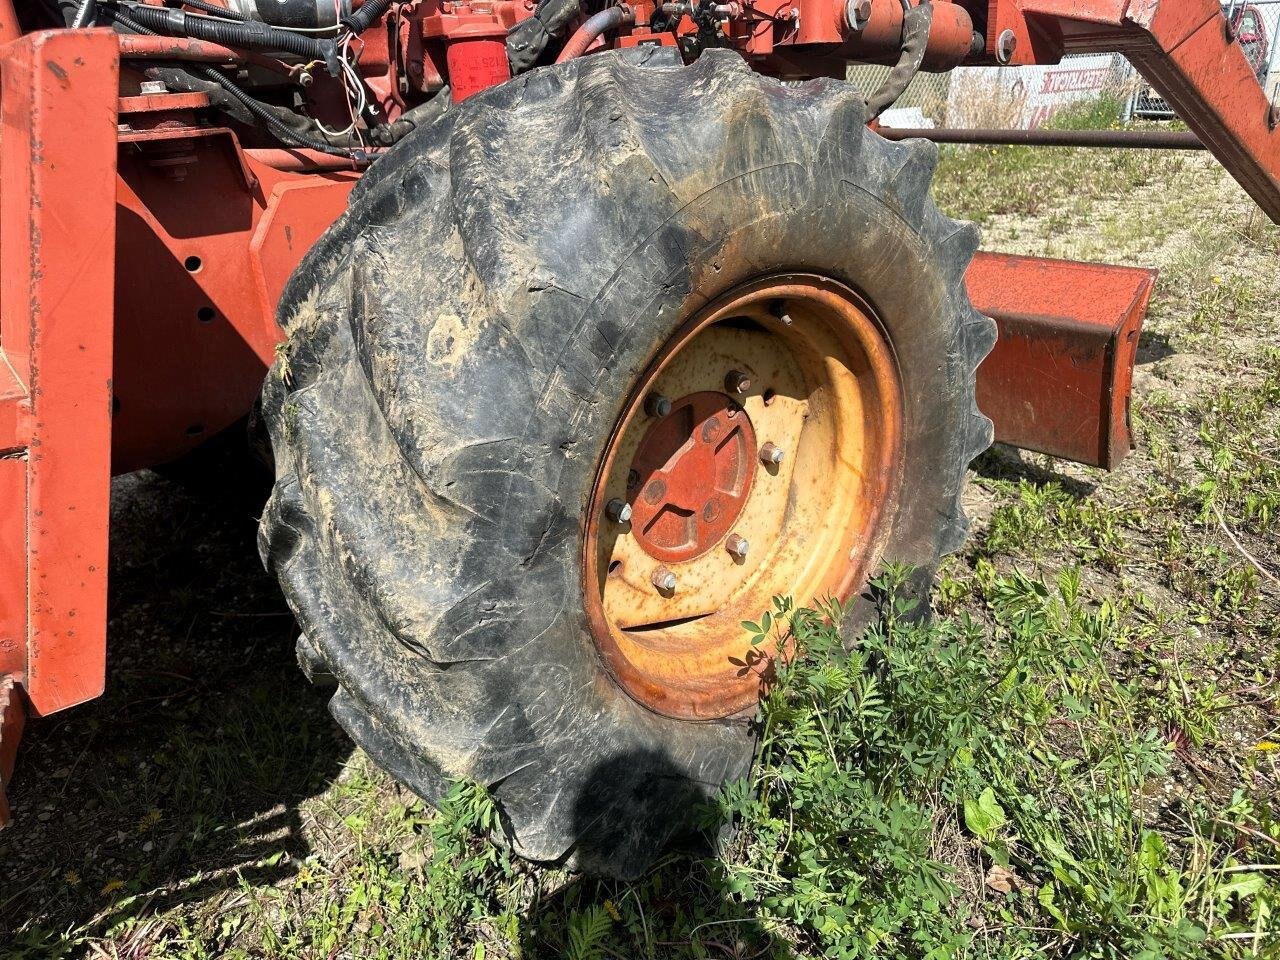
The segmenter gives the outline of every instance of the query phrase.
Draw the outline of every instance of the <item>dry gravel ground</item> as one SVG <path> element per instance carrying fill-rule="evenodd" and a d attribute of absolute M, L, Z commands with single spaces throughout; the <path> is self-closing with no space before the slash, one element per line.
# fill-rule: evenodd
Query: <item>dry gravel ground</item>
<path fill-rule="evenodd" d="M 196 493 L 151 472 L 120 478 L 113 488 L 109 678 L 103 700 L 29 725 L 13 795 L 16 824 L 0 835 L 0 953 L 18 957 L 75 956 L 365 955 L 374 953 L 383 920 L 359 866 L 371 849 L 393 853 L 378 880 L 386 888 L 417 874 L 431 854 L 423 842 L 430 815 L 357 752 L 326 714 L 324 693 L 307 686 L 294 663 L 295 628 L 272 580 L 260 569 L 254 541 L 261 487 L 228 468 Z M 989 617 L 983 585 L 1014 571 L 1045 577 L 1078 563 L 1086 595 L 1121 608 L 1147 626 L 1115 669 L 1146 696 L 1178 753 L 1173 773 L 1150 800 L 1153 818 L 1169 807 L 1168 797 L 1195 791 L 1228 804 L 1235 790 L 1276 794 L 1276 678 L 1280 629 L 1280 321 L 1274 303 L 1280 236 L 1210 159 L 1196 155 L 958 150 L 944 154 L 937 196 L 947 212 L 981 220 L 989 249 L 1158 266 L 1163 272 L 1140 351 L 1134 405 L 1139 449 L 1113 475 L 998 449 L 977 463 L 968 496 L 974 534 L 970 547 L 946 565 L 937 600 L 941 612 Z M 1242 956 L 1275 946 L 1263 936 L 1241 940 Z M 467 940 L 456 955 L 481 959 L 486 951 Z M 489 956 L 517 955 L 493 945 L 503 938 L 488 930 Z M 735 956 L 734 943 L 697 954 Z M 688 943 L 666 946 L 655 955 L 678 955 Z"/>

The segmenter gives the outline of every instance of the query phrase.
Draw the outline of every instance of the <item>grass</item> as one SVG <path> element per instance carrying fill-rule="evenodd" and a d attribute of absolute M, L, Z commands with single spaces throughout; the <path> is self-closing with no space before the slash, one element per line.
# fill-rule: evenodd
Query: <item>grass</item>
<path fill-rule="evenodd" d="M 1280 728 L 1275 695 L 1280 646 L 1280 329 L 1270 291 L 1280 236 L 1212 163 L 1187 155 L 1006 148 L 943 150 L 937 193 L 947 211 L 983 221 L 990 248 L 1157 264 L 1163 272 L 1140 350 L 1133 413 L 1138 448 L 1114 475 L 997 448 L 976 463 L 966 502 L 975 524 L 971 545 L 943 565 L 929 624 L 895 590 L 905 571 L 890 569 L 874 585 L 883 620 L 847 655 L 835 640 L 840 606 L 798 611 L 780 600 L 767 629 L 791 630 L 798 650 L 761 706 L 759 764 L 704 811 L 705 846 L 672 851 L 635 884 L 578 877 L 513 860 L 488 839 L 497 811 L 482 786 L 459 783 L 440 813 L 427 809 L 345 744 L 290 664 L 288 619 L 251 559 L 252 516 L 239 505 L 206 522 L 208 505 L 144 482 L 141 498 L 118 506 L 117 530 L 135 517 L 138 539 L 113 543 L 116 648 L 107 702 L 32 726 L 16 798 L 22 808 L 10 857 L 37 849 L 30 866 L 0 881 L 0 933 L 11 957 L 544 958 L 1232 958 L 1280 956 Z M 241 609 L 256 618 L 227 619 L 217 612 Z"/>

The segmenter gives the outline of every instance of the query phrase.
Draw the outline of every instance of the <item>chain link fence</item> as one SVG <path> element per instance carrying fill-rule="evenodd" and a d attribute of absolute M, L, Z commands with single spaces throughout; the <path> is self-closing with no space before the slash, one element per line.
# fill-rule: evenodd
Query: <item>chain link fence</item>
<path fill-rule="evenodd" d="M 1062 63 L 1050 66 L 960 68 L 945 74 L 919 74 L 883 120 L 887 126 L 969 128 L 1035 128 L 1043 123 L 1065 105 L 1106 95 L 1115 101 L 1117 117 L 1133 90 L 1132 71 L 1121 56 L 1093 55 L 1066 56 Z M 847 78 L 867 94 L 877 88 L 889 74 L 886 67 L 856 65 L 849 68 Z"/>
<path fill-rule="evenodd" d="M 1276 99 L 1280 81 L 1280 48 L 1277 44 L 1277 36 L 1280 32 L 1280 0 L 1255 0 L 1251 2 L 1231 2 L 1223 2 L 1224 11 L 1232 23 L 1236 41 L 1253 67 L 1259 82 L 1272 100 Z M 1135 73 L 1134 88 L 1124 119 L 1172 119 L 1175 113 L 1164 100 Z"/>

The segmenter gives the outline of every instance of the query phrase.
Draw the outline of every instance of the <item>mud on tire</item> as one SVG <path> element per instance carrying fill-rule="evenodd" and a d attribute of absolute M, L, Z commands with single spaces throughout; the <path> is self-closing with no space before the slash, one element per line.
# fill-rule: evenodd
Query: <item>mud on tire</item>
<path fill-rule="evenodd" d="M 372 758 L 429 801 L 440 797 L 451 777 L 466 777 L 490 786 L 518 854 L 627 877 L 641 871 L 672 836 L 689 828 L 693 802 L 749 770 L 753 743 L 749 716 L 694 722 L 660 717 L 629 698 L 605 670 L 588 631 L 581 580 L 585 508 L 607 439 L 639 374 L 689 313 L 743 281 L 779 270 L 805 270 L 834 278 L 859 291 L 874 308 L 897 359 L 904 395 L 901 481 L 882 557 L 916 566 L 916 589 L 926 591 L 940 556 L 959 547 L 966 531 L 959 496 L 967 464 L 990 442 L 990 425 L 973 406 L 975 368 L 994 342 L 994 325 L 971 308 L 962 284 L 977 230 L 942 217 L 927 196 L 937 151 L 927 142 L 891 144 L 864 129 L 862 95 L 843 82 L 820 80 L 790 88 L 752 73 L 737 55 L 713 49 L 685 68 L 666 50 L 594 55 L 530 74 L 473 98 L 383 157 L 354 191 L 348 211 L 306 257 L 283 296 L 279 315 L 288 338 L 263 392 L 278 477 L 261 525 L 260 545 L 304 631 L 305 660 L 338 680 L 331 712 Z"/>

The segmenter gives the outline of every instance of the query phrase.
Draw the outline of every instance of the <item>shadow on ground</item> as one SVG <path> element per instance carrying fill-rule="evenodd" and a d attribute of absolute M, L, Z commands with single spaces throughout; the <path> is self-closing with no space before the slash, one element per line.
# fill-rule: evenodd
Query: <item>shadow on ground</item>
<path fill-rule="evenodd" d="M 605 957 L 705 956 L 741 960 L 794 956 L 793 952 L 742 904 L 733 898 L 715 847 L 732 841 L 732 831 L 721 812 L 712 813 L 701 790 L 692 785 L 671 758 L 658 750 L 624 752 L 602 761 L 585 780 L 590 786 L 576 799 L 573 828 L 577 858 L 597 872 L 605 867 L 631 879 L 627 881 L 604 879 L 590 874 L 579 876 L 549 896 L 538 897 L 524 915 L 518 933 L 521 957 L 542 960 L 574 955 L 573 936 L 589 928 L 587 918 L 592 910 L 609 918 Z M 707 811 L 688 820 L 685 833 L 673 828 L 674 821 L 698 810 Z M 651 838 L 669 836 L 664 850 L 655 850 Z"/>
<path fill-rule="evenodd" d="M 1017 481 L 1024 480 L 1038 487 L 1051 483 L 1057 483 L 1064 493 L 1076 500 L 1085 500 L 1097 490 L 1097 484 L 1084 481 L 1065 473 L 1043 467 L 1031 461 L 1023 451 L 1001 443 L 997 443 L 975 459 L 971 468 L 981 477 L 993 480 Z"/>
<path fill-rule="evenodd" d="M 128 911 L 154 913 L 237 886 L 237 870 L 250 879 L 267 882 L 293 869 L 292 860 L 308 853 L 297 805 L 331 783 L 354 747 L 327 714 L 325 695 L 307 686 L 294 661 L 295 624 L 272 577 L 263 571 L 255 547 L 256 519 L 270 483 L 262 470 L 241 465 L 213 466 L 195 488 L 147 471 L 113 481 L 107 694 L 96 702 L 28 724 L 12 792 L 16 823 L 0 835 L 0 943 L 25 923 L 33 937 L 90 924 L 95 935 L 106 931 L 114 919 L 109 907 L 136 894 Z M 283 848 L 291 855 L 264 866 L 265 855 Z"/>
<path fill-rule="evenodd" d="M 294 656 L 297 628 L 274 579 L 259 563 L 256 546 L 257 518 L 268 491 L 268 477 L 237 460 L 217 458 L 192 464 L 193 472 L 137 473 L 113 481 L 107 691 L 102 699 L 28 725 L 11 794 L 16 822 L 0 836 L 0 954 L 41 959 L 80 955 L 82 937 L 150 941 L 136 926 L 176 908 L 194 928 L 217 931 L 217 915 L 232 917 L 246 908 L 238 888 L 273 885 L 295 874 L 304 858 L 326 846 L 325 825 L 311 822 L 304 802 L 328 790 L 356 748 L 327 713 L 327 692 L 307 685 Z M 662 956 L 678 945 L 660 941 L 674 934 L 726 957 L 765 957 L 777 946 L 769 933 L 724 894 L 707 836 L 677 839 L 658 866 L 632 883 L 579 876 L 528 906 L 513 934 L 531 958 L 562 956 L 583 911 L 621 908 L 639 924 L 614 923 L 609 942 L 631 942 L 646 955 Z M 657 854 L 642 838 L 667 835 L 662 823 L 701 799 L 666 757 L 618 756 L 602 766 L 576 808 L 574 829 L 591 867 L 610 861 L 634 875 Z M 649 818 L 644 830 L 617 829 L 623 817 Z M 673 808 L 671 791 L 684 792 Z"/>

